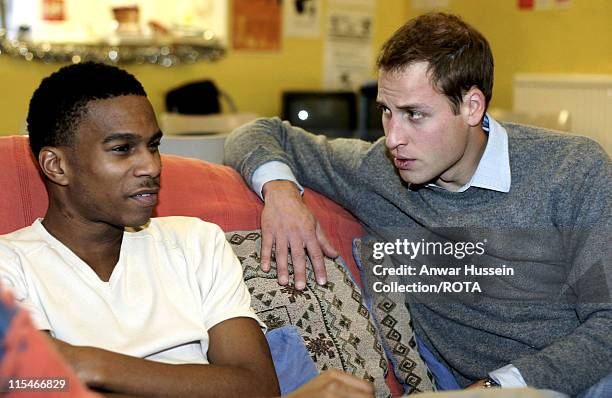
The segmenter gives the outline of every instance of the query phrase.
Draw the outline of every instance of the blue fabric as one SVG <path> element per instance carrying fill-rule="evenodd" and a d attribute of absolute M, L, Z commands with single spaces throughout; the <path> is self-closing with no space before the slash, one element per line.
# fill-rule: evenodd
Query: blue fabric
<path fill-rule="evenodd" d="M 0 299 L 0 361 L 3 359 L 5 351 L 3 342 L 8 331 L 12 320 L 16 312 L 16 308 L 10 308 Z"/>
<path fill-rule="evenodd" d="M 418 336 L 415 335 L 417 346 L 419 352 L 426 363 L 429 369 L 432 373 L 436 381 L 436 384 L 439 390 L 457 390 L 461 389 L 451 371 L 435 357 Z"/>
<path fill-rule="evenodd" d="M 597 383 L 584 392 L 578 395 L 579 398 L 608 398 L 612 397 L 612 374 L 605 377 Z"/>
<path fill-rule="evenodd" d="M 356 241 L 361 238 L 357 238 L 353 240 L 352 251 L 353 257 L 359 271 L 360 277 L 362 282 L 367 280 L 366 270 L 361 261 L 361 257 L 357 251 Z M 392 364 L 394 369 L 399 369 L 400 364 L 398 363 L 393 354 L 391 349 L 384 338 L 381 339 L 386 358 Z M 368 293 L 367 289 L 363 289 L 364 298 L 365 304 L 371 314 L 374 314 L 373 307 L 373 299 Z M 396 377 L 397 381 L 401 384 L 405 394 L 411 394 L 413 387 L 409 384 L 402 382 L 402 377 Z M 374 316 L 374 321 L 378 330 L 380 330 L 379 320 Z M 367 236 L 360 239 L 362 239 L 365 245 L 368 238 Z M 435 379 L 436 374 L 432 371 Z M 429 365 L 426 360 L 426 364 Z M 353 280 L 355 284 L 357 283 Z"/>
<path fill-rule="evenodd" d="M 319 374 L 316 367 L 305 346 L 302 337 L 300 336 L 296 327 L 292 325 L 287 325 L 268 332 L 266 336 L 273 360 L 281 391 L 281 395 L 285 395 L 295 390 Z"/>
<path fill-rule="evenodd" d="M 417 348 L 421 356 L 434 377 L 436 385 L 439 390 L 457 390 L 461 389 L 450 370 L 440 362 L 435 357 L 427 348 L 419 337 L 415 333 L 415 337 L 417 344 Z M 356 243 L 358 238 L 353 241 L 352 251 L 354 259 L 360 273 L 361 281 L 367 280 L 364 267 L 361 261 L 360 254 L 358 253 Z M 383 346 L 386 356 L 393 365 L 395 370 L 399 366 L 386 342 L 383 340 Z M 366 307 L 372 314 L 372 297 L 367 294 L 367 290 L 364 289 Z M 410 393 L 411 386 L 403 383 L 399 380 L 403 387 L 406 393 Z M 365 237 L 362 240 L 366 245 L 368 237 Z M 378 319 L 375 319 L 378 328 Z"/>

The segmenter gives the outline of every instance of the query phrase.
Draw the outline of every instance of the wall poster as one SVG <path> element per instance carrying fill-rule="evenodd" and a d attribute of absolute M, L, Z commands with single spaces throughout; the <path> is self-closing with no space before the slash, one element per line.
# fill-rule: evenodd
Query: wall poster
<path fill-rule="evenodd" d="M 284 34 L 288 37 L 308 37 L 312 38 L 321 36 L 321 17 L 321 4 L 320 0 L 283 0 L 283 16 Z"/>
<path fill-rule="evenodd" d="M 372 78 L 373 73 L 372 68 L 372 42 L 374 18 L 372 12 L 365 11 L 331 10 L 327 18 L 327 29 L 324 59 L 324 88 L 331 89 L 356 90 L 366 81 Z"/>
<path fill-rule="evenodd" d="M 231 37 L 232 47 L 237 50 L 266 51 L 279 51 L 281 48 L 281 9 L 279 0 L 233 0 L 231 11 Z"/>
<path fill-rule="evenodd" d="M 529 11 L 561 9 L 566 9 L 571 7 L 571 0 L 517 0 L 517 5 L 520 10 L 525 10 Z"/>

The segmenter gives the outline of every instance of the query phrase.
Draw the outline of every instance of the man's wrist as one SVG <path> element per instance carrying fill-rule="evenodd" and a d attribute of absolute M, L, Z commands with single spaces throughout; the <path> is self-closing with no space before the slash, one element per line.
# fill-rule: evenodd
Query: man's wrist
<path fill-rule="evenodd" d="M 265 183 L 262 188 L 262 193 L 264 200 L 269 197 L 275 193 L 279 193 L 281 192 L 285 194 L 295 194 L 296 197 L 301 197 L 301 193 L 299 188 L 293 181 L 287 180 L 273 180 Z"/>
<path fill-rule="evenodd" d="M 100 362 L 98 357 L 95 352 L 96 349 L 91 347 L 76 347 L 80 350 L 79 361 L 77 365 L 77 373 L 79 377 L 87 386 L 95 388 L 103 388 L 105 385 L 105 379 L 103 371 L 106 367 L 104 366 L 98 366 Z"/>
<path fill-rule="evenodd" d="M 303 189 L 298 182 L 289 166 L 279 161 L 270 161 L 258 167 L 254 172 L 251 178 L 250 185 L 256 194 L 263 200 L 263 186 L 270 181 L 281 180 L 293 181 L 298 187 L 301 193 L 303 193 Z"/>
<path fill-rule="evenodd" d="M 107 364 L 112 362 L 112 358 L 104 358 L 107 351 L 98 348 L 86 346 L 75 346 L 65 343 L 63 352 L 64 356 L 68 353 L 69 357 L 68 362 L 75 372 L 80 381 L 91 388 L 104 389 L 110 377 L 105 373 L 111 369 Z"/>

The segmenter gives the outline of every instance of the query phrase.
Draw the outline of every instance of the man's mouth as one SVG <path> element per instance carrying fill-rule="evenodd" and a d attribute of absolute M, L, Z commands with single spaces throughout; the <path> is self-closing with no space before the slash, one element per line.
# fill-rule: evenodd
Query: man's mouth
<path fill-rule="evenodd" d="M 416 161 L 416 159 L 401 158 L 394 158 L 394 163 L 395 167 L 401 170 L 405 170 L 409 169 L 413 166 Z"/>
<path fill-rule="evenodd" d="M 158 200 L 158 190 L 153 190 L 155 191 L 150 191 L 140 192 L 136 194 L 130 196 L 130 198 L 136 201 L 141 205 L 147 207 L 151 207 L 156 205 Z"/>

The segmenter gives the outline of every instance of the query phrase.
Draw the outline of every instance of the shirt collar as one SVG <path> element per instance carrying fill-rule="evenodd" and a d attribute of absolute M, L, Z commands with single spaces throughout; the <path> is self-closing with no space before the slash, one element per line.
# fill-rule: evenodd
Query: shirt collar
<path fill-rule="evenodd" d="M 508 146 L 508 136 L 506 130 L 496 121 L 490 116 L 486 114 L 483 120 L 482 127 L 484 131 L 488 133 L 488 139 L 486 147 L 475 172 L 469 182 L 460 188 L 457 192 L 463 192 L 472 187 L 476 187 L 506 193 L 510 191 L 511 181 L 511 175 Z M 428 184 L 428 186 L 438 186 L 434 184 Z"/>

